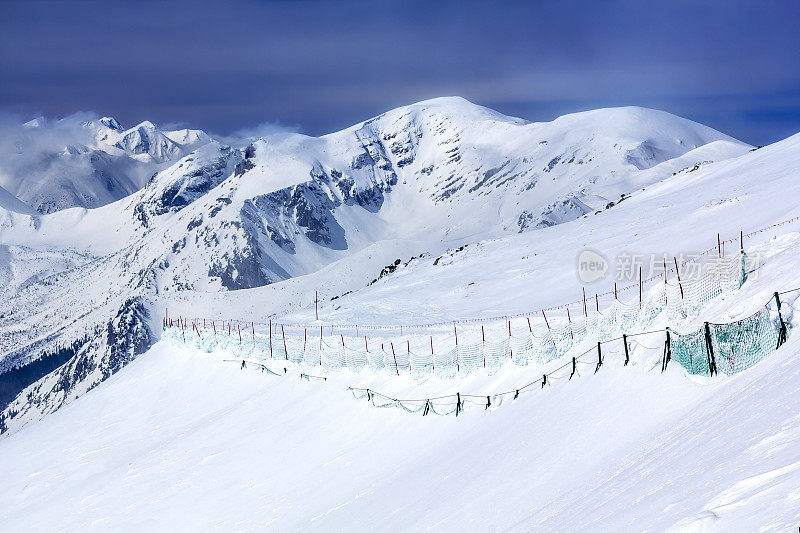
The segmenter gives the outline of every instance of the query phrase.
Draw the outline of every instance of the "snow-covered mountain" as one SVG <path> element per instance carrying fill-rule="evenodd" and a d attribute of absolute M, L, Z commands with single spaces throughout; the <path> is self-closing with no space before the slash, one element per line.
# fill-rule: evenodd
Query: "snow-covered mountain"
<path fill-rule="evenodd" d="M 192 131 L 160 132 L 147 123 L 125 131 L 113 118 L 82 123 L 107 153 L 159 168 L 142 187 L 119 201 L 94 209 L 64 209 L 45 216 L 8 208 L 0 209 L 0 243 L 7 247 L 7 286 L 0 305 L 0 379 L 5 375 L 5 402 L 24 394 L 5 409 L 2 423 L 13 428 L 53 410 L 105 379 L 157 340 L 162 303 L 189 294 L 260 287 L 288 280 L 303 280 L 305 294 L 317 273 L 347 271 L 346 280 L 326 281 L 320 288 L 338 287 L 343 292 L 364 287 L 392 260 L 561 224 L 598 211 L 612 210 L 618 202 L 664 178 L 683 179 L 682 170 L 746 154 L 750 147 L 702 125 L 662 112 L 638 108 L 606 109 L 570 115 L 543 124 L 503 116 L 459 98 L 442 98 L 400 108 L 336 133 L 317 138 L 298 135 L 285 135 L 229 146 Z M 182 142 L 203 144 L 170 164 L 169 158 L 183 155 Z M 260 313 L 286 311 L 282 299 Z M 68 250 L 69 258 L 54 260 L 56 250 Z M 13 270 L 22 257 L 27 269 Z"/>
<path fill-rule="evenodd" d="M 235 148 L 212 142 L 156 174 L 142 190 L 118 204 L 80 215 L 83 239 L 70 238 L 72 246 L 104 254 L 140 240 L 142 234 L 156 234 L 173 252 L 169 270 L 182 285 L 197 288 L 241 288 L 257 286 L 314 271 L 322 266 L 380 240 L 401 238 L 446 241 L 486 238 L 564 222 L 608 206 L 630 192 L 694 163 L 722 159 L 745 152 L 749 147 L 707 127 L 661 112 L 637 108 L 608 109 L 566 116 L 549 123 L 530 123 L 507 117 L 457 98 L 444 98 L 400 108 L 337 133 L 318 138 L 296 135 Z M 101 219 L 114 225 L 114 245 L 100 247 L 92 230 Z M 40 223 L 59 228 L 72 227 L 75 214 L 69 213 Z M 184 239 L 215 243 L 184 251 Z M 197 264 L 212 265 L 213 275 L 195 269 Z M 23 231 L 19 241 L 35 238 Z M 168 252 L 150 248 L 159 258 Z M 666 161 L 674 161 L 667 169 L 659 165 Z"/>
<path fill-rule="evenodd" d="M 623 365 L 622 346 L 603 345 L 605 362 L 597 373 L 592 360 L 571 379 L 568 365 L 545 387 L 452 417 L 415 416 L 353 400 L 346 386 L 362 386 L 406 397 L 513 390 L 566 363 L 555 359 L 550 367 L 508 365 L 496 373 L 425 381 L 373 373 L 331 373 L 326 382 L 242 370 L 226 361 L 231 353 L 203 353 L 158 337 L 164 307 L 174 314 L 321 324 L 403 324 L 520 313 L 574 300 L 581 294 L 573 263 L 585 247 L 612 256 L 626 252 L 688 254 L 716 246 L 716 234 L 735 239 L 744 230 L 746 250 L 765 259 L 743 287 L 712 302 L 697 320 L 738 321 L 781 292 L 800 287 L 797 209 L 800 187 L 800 134 L 757 150 L 675 116 L 636 108 L 595 111 L 537 125 L 510 119 L 456 100 L 437 100 L 403 108 L 326 137 L 285 136 L 230 147 L 212 141 L 161 171 L 143 189 L 113 204 L 92 210 L 70 209 L 43 216 L 5 209 L 0 220 L 0 278 L 10 285 L 0 296 L 0 389 L 4 402 L 0 463 L 6 475 L 0 521 L 13 529 L 162 528 L 295 529 L 353 529 L 367 523 L 394 529 L 688 530 L 787 529 L 797 523 L 797 412 L 798 291 L 781 295 L 789 342 L 746 372 L 707 379 L 688 376 L 674 362 L 662 373 L 662 344 L 648 336 L 631 341 L 630 365 Z M 747 231 L 792 218 L 796 221 L 749 237 Z M 567 197 L 577 198 L 568 210 L 548 209 Z M 68 402 L 59 412 L 21 431 L 17 430 Z M 314 291 L 320 292 L 320 322 L 314 322 Z M 405 331 L 412 344 L 429 339 Z M 125 365 L 121 372 L 74 402 Z"/>
<path fill-rule="evenodd" d="M 59 120 L 50 120 L 40 117 L 22 125 L 4 124 L 0 141 L 0 186 L 37 212 L 45 214 L 72 207 L 94 208 L 116 201 L 140 189 L 153 174 L 175 160 L 210 141 L 210 137 L 200 130 L 164 131 L 147 121 L 127 130 L 115 119 L 110 117 L 94 118 L 75 115 Z"/>

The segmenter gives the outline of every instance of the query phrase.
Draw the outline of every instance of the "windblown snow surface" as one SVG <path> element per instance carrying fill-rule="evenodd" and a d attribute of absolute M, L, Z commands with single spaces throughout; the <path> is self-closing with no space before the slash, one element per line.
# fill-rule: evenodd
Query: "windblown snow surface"
<path fill-rule="evenodd" d="M 66 210 L 43 218 L 17 212 L 5 214 L 0 269 L 14 285 L 14 305 L 4 309 L 28 319 L 71 315 L 55 305 L 110 306 L 109 350 L 126 323 L 155 337 L 107 375 L 86 374 L 73 389 L 62 382 L 78 374 L 55 371 L 24 390 L 7 408 L 9 433 L 0 440 L 0 529 L 9 531 L 168 530 L 475 530 L 579 531 L 584 530 L 793 530 L 800 522 L 800 364 L 800 339 L 790 327 L 788 343 L 749 370 L 732 377 L 692 378 L 675 362 L 661 373 L 662 337 L 643 338 L 633 346 L 630 365 L 623 367 L 621 347 L 608 349 L 603 367 L 583 366 L 577 379 L 557 374 L 548 386 L 452 417 L 426 416 L 375 407 L 350 395 L 347 386 L 367 387 L 404 399 L 459 393 L 485 394 L 514 389 L 565 363 L 567 356 L 544 367 L 506 365 L 499 372 L 422 381 L 368 373 L 329 373 L 327 381 L 299 379 L 300 368 L 270 361 L 277 376 L 240 367 L 228 351 L 206 353 L 158 335 L 161 314 L 247 319 L 322 324 L 411 324 L 529 312 L 578 299 L 582 290 L 574 269 L 579 252 L 589 247 L 611 258 L 622 252 L 667 254 L 696 253 L 715 245 L 717 232 L 727 239 L 800 215 L 800 134 L 756 151 L 707 128 L 668 115 L 635 108 L 599 114 L 586 135 L 576 114 L 546 124 L 529 124 L 478 108 L 459 109 L 458 135 L 472 140 L 458 154 L 480 168 L 495 151 L 466 130 L 477 121 L 501 139 L 513 138 L 526 128 L 548 131 L 545 139 L 511 148 L 519 153 L 554 145 L 554 130 L 583 140 L 558 143 L 558 148 L 625 131 L 649 131 L 619 150 L 612 144 L 587 150 L 603 160 L 603 171 L 560 170 L 554 153 L 525 167 L 520 156 L 509 181 L 498 187 L 484 183 L 504 170 L 455 173 L 452 193 L 447 161 L 414 140 L 382 152 L 398 135 L 386 123 L 432 138 L 445 101 L 399 109 L 333 136 L 254 143 L 253 153 L 210 143 L 189 156 L 187 175 L 171 167 L 134 195 L 94 211 Z M 746 251 L 765 260 L 741 288 L 716 299 L 696 319 L 724 322 L 747 316 L 778 292 L 800 287 L 800 223 L 776 227 L 745 240 Z M 228 286 L 213 265 L 238 249 L 234 235 L 255 235 L 249 257 L 262 269 L 244 284 Z M 272 210 L 269 200 L 254 200 L 284 189 L 307 218 Z M 799 291 L 783 295 L 785 319 L 795 327 Z M 128 289 L 115 300 L 101 297 L 109 274 Z M 561 172 L 553 185 L 526 194 L 528 177 L 544 184 L 553 171 Z M 330 202 L 296 184 L 311 175 Z M 46 254 L 55 249 L 71 250 L 60 267 Z M 320 321 L 314 322 L 314 290 L 321 294 Z M 123 295 L 138 295 L 137 305 L 119 307 Z M 608 279 L 586 288 L 591 293 L 609 290 Z M 92 234 L 101 219 L 113 237 Z M 173 247 L 188 231 L 193 244 Z M 37 303 L 41 315 L 19 309 Z M 249 218 L 259 231 L 236 223 Z M 402 261 L 381 278 L 381 268 Z M 412 343 L 427 338 L 405 332 Z"/>

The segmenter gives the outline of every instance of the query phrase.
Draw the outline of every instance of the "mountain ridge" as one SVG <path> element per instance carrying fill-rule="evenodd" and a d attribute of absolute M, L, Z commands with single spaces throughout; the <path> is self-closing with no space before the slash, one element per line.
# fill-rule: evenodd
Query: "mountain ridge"
<path fill-rule="evenodd" d="M 158 338 L 156 302 L 185 293 L 238 292 L 313 274 L 356 255 L 378 271 L 400 247 L 410 256 L 442 252 L 444 247 L 500 237 L 565 223 L 609 207 L 614 202 L 695 163 L 690 152 L 713 143 L 702 160 L 723 159 L 746 153 L 751 148 L 711 129 L 672 115 L 639 108 L 600 110 L 540 124 L 506 116 L 457 98 L 442 98 L 396 109 L 322 138 L 288 134 L 229 145 L 213 138 L 154 172 L 139 190 L 113 203 L 92 209 L 72 208 L 45 215 L 22 214 L 0 208 L 0 241 L 10 249 L 10 262 L 25 260 L 32 267 L 25 278 L 13 277 L 0 308 L 0 373 L 25 368 L 33 362 L 68 354 L 67 364 L 20 387 L 33 399 L 28 406 L 17 403 L 5 411 L 6 424 L 38 418 L 99 383 Z M 117 131 L 117 125 L 105 133 L 137 156 L 151 157 L 152 141 L 150 124 Z M 156 156 L 170 154 L 171 140 L 152 150 Z M 75 254 L 55 264 L 51 254 L 59 250 Z"/>
<path fill-rule="evenodd" d="M 42 214 L 47 214 L 74 207 L 93 208 L 103 206 L 123 198 L 139 190 L 152 175 L 175 160 L 212 140 L 207 134 L 198 130 L 165 131 L 146 121 L 126 130 L 112 116 L 85 120 L 83 115 L 75 115 L 57 120 L 50 120 L 40 117 L 17 126 L 5 124 L 0 141 L 0 185 L 30 208 Z"/>

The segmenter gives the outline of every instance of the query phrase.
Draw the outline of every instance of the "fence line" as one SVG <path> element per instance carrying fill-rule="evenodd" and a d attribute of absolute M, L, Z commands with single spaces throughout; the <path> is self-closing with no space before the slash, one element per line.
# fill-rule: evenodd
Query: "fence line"
<path fill-rule="evenodd" d="M 622 341 L 625 355 L 624 366 L 629 364 L 629 337 L 666 332 L 661 372 L 666 370 L 670 361 L 675 359 L 689 374 L 714 376 L 721 370 L 725 374 L 731 375 L 751 367 L 785 343 L 787 338 L 787 326 L 782 316 L 779 295 L 800 290 L 798 288 L 780 293 L 776 292 L 772 299 L 748 317 L 725 324 L 714 324 L 707 322 L 698 331 L 675 338 L 675 333 L 668 328 L 640 333 L 625 334 L 617 338 L 598 342 L 596 347 L 590 348 L 539 378 L 514 389 L 483 395 L 458 393 L 419 399 L 398 399 L 368 388 L 347 387 L 356 399 L 366 399 L 373 407 L 384 408 L 394 407 L 410 413 L 435 414 L 443 416 L 453 414 L 457 415 L 469 405 L 482 407 L 487 410 L 491 407 L 501 405 L 508 396 L 514 401 L 522 394 L 551 384 L 554 379 L 571 379 L 578 374 L 577 363 L 595 365 L 594 373 L 598 372 L 606 362 L 602 349 L 603 344 Z M 555 375 L 570 367 L 572 371 L 559 377 Z M 770 307 L 775 311 L 775 319 L 770 319 Z M 587 357 L 596 358 L 596 361 L 583 361 Z M 685 337 L 693 340 L 687 343 Z"/>
<path fill-rule="evenodd" d="M 539 378 L 513 389 L 487 394 L 456 393 L 415 399 L 399 399 L 368 388 L 347 387 L 356 399 L 365 399 L 373 406 L 379 408 L 395 407 L 409 413 L 435 414 L 443 416 L 453 414 L 457 415 L 469 405 L 487 408 L 501 405 L 509 396 L 514 401 L 522 394 L 531 392 L 534 387 L 543 388 L 558 379 L 570 379 L 581 374 L 577 371 L 578 363 L 593 366 L 596 374 L 608 361 L 602 350 L 603 345 L 622 341 L 625 356 L 624 365 L 630 364 L 628 338 L 661 333 L 666 333 L 661 372 L 665 372 L 670 361 L 676 359 L 690 374 L 703 375 L 715 375 L 722 368 L 724 374 L 735 374 L 753 366 L 765 356 L 779 348 L 786 340 L 786 325 L 781 314 L 781 303 L 778 295 L 800 290 L 796 289 L 775 293 L 773 298 L 748 317 L 724 324 L 706 322 L 698 331 L 683 336 L 699 335 L 702 339 L 704 330 L 708 342 L 694 343 L 700 346 L 695 350 L 694 361 L 681 356 L 692 352 L 684 350 L 685 342 L 674 338 L 675 333 L 669 328 L 626 334 L 615 338 L 597 342 L 597 346 L 590 348 Z M 756 356 L 737 360 L 735 365 L 732 359 L 738 349 L 743 347 L 745 355 Z M 758 325 L 768 325 L 764 331 L 754 333 L 750 323 L 754 319 Z M 709 334 L 709 326 L 719 327 L 733 333 L 733 337 L 726 335 L 725 331 Z M 775 320 L 765 321 L 760 318 L 768 315 L 773 305 L 776 312 Z M 304 379 L 326 379 L 322 377 L 301 374 Z M 262 363 L 254 363 L 274 375 L 280 375 L 270 370 Z M 556 375 L 571 367 L 569 374 Z M 246 362 L 242 359 L 242 369 L 246 368 Z M 644 347 L 653 351 L 659 347 Z"/>
<path fill-rule="evenodd" d="M 691 280 L 668 280 L 669 273 L 679 277 L 681 272 L 685 273 L 687 266 L 717 250 L 721 254 L 724 244 L 740 241 L 740 250 L 744 250 L 743 239 L 791 223 L 800 221 L 800 215 L 745 233 L 741 231 L 738 236 L 723 240 L 718 237 L 718 244 L 679 263 L 674 259 L 675 269 L 668 263 L 664 272 L 625 286 L 604 291 L 595 294 L 596 307 L 599 307 L 598 299 L 613 295 L 616 301 L 619 294 L 649 285 L 656 281 L 662 281 L 682 293 L 684 285 L 691 285 Z M 546 312 L 557 311 L 569 311 L 570 306 L 579 306 L 578 312 L 585 307 L 591 307 L 591 296 L 586 300 L 585 293 L 583 298 L 542 309 L 507 315 L 488 317 L 459 319 L 432 323 L 393 325 L 367 324 L 321 324 L 326 328 L 350 331 L 367 330 L 375 331 L 400 330 L 402 336 L 404 330 L 426 329 L 457 325 L 504 322 L 513 319 L 538 317 L 543 318 Z M 230 324 L 245 328 L 252 328 L 255 334 L 256 327 L 265 329 L 270 327 L 289 329 L 307 329 L 320 327 L 320 323 L 299 324 L 293 323 L 246 321 L 235 319 L 212 319 L 197 317 L 185 319 L 194 323 L 205 322 L 215 326 L 218 322 L 223 328 Z M 170 319 L 165 316 L 165 323 Z"/>
<path fill-rule="evenodd" d="M 376 407 L 395 407 L 411 412 L 458 415 L 467 405 L 480 405 L 487 409 L 513 394 L 513 399 L 537 386 L 544 388 L 554 380 L 571 379 L 578 373 L 578 365 L 594 366 L 595 374 L 605 363 L 602 346 L 622 340 L 626 366 L 629 362 L 631 343 L 653 350 L 632 337 L 665 333 L 661 371 L 674 359 L 690 374 L 712 376 L 721 373 L 731 375 L 752 367 L 787 340 L 788 328 L 781 311 L 780 295 L 797 292 L 800 288 L 778 292 L 750 316 L 725 324 L 704 322 L 702 328 L 686 333 L 670 328 L 628 333 L 635 325 L 644 326 L 663 314 L 670 322 L 679 324 L 695 317 L 713 298 L 739 288 L 746 279 L 744 249 L 741 253 L 712 273 L 707 271 L 697 279 L 665 281 L 652 287 L 636 301 L 625 303 L 615 297 L 610 306 L 600 310 L 599 295 L 595 295 L 595 310 L 591 315 L 585 307 L 583 316 L 571 317 L 568 304 L 540 311 L 543 322 L 532 324 L 530 318 L 540 312 L 510 316 L 404 327 L 411 330 L 421 327 L 452 326 L 453 332 L 445 337 L 449 348 L 436 350 L 433 333 L 425 336 L 422 345 L 416 338 L 413 351 L 410 338 L 374 337 L 363 336 L 363 348 L 358 337 L 346 336 L 352 345 L 347 346 L 344 333 L 333 336 L 334 325 L 292 325 L 269 322 L 266 333 L 256 332 L 255 322 L 223 321 L 219 331 L 216 320 L 163 318 L 166 337 L 191 343 L 203 349 L 230 348 L 241 357 L 243 369 L 248 361 L 278 376 L 263 363 L 268 360 L 285 360 L 309 367 L 333 371 L 346 369 L 357 372 L 367 369 L 392 375 L 409 374 L 419 380 L 431 375 L 446 378 L 483 369 L 491 374 L 507 363 L 523 366 L 548 363 L 583 345 L 587 349 L 540 378 L 512 390 L 486 395 L 460 394 L 413 400 L 401 400 L 367 389 L 349 388 L 356 398 L 365 398 Z M 487 339 L 485 324 L 499 320 L 506 331 L 499 341 Z M 465 337 L 477 338 L 477 330 L 457 329 L 462 324 L 480 324 L 480 341 L 464 342 Z M 795 217 L 746 234 L 750 235 L 800 220 Z M 545 312 L 565 307 L 567 316 L 547 316 Z M 646 279 L 638 284 L 602 294 L 617 293 L 643 285 Z M 526 319 L 523 323 L 512 330 L 512 320 Z M 327 379 L 303 373 L 304 379 Z M 571 366 L 569 376 L 556 374 Z M 494 339 L 499 334 L 496 327 L 489 337 Z M 304 335 L 293 334 L 300 327 Z M 699 255 L 712 253 L 713 247 Z M 383 325 L 374 329 L 389 329 Z"/>
<path fill-rule="evenodd" d="M 652 288 L 642 302 L 625 303 L 615 299 L 610 307 L 576 319 L 543 315 L 544 323 L 533 324 L 529 319 L 512 329 L 512 321 L 508 319 L 500 331 L 496 328 L 487 336 L 486 327 L 459 330 L 457 326 L 443 339 L 429 335 L 422 339 L 415 338 L 413 351 L 410 339 L 372 337 L 372 349 L 369 336 L 355 338 L 348 336 L 349 347 L 343 334 L 325 336 L 324 327 L 315 328 L 319 333 L 305 329 L 302 336 L 286 332 L 285 327 L 275 328 L 271 324 L 267 335 L 257 334 L 253 325 L 244 335 L 241 326 L 228 323 L 226 329 L 218 331 L 214 323 L 189 322 L 184 319 L 165 322 L 165 334 L 208 350 L 221 347 L 229 348 L 243 359 L 251 357 L 256 360 L 283 360 L 331 371 L 341 370 L 382 372 L 391 375 L 409 374 L 418 380 L 433 375 L 443 378 L 479 371 L 494 372 L 507 363 L 523 366 L 534 364 L 542 365 L 560 357 L 575 347 L 588 342 L 606 341 L 619 334 L 649 323 L 663 313 L 674 323 L 693 317 L 710 301 L 719 295 L 739 287 L 745 278 L 743 253 L 737 260 L 728 263 L 725 270 L 713 273 L 706 272 L 699 280 L 683 283 L 684 298 L 680 296 L 679 287 L 663 283 Z M 187 325 L 191 326 L 187 342 Z"/>

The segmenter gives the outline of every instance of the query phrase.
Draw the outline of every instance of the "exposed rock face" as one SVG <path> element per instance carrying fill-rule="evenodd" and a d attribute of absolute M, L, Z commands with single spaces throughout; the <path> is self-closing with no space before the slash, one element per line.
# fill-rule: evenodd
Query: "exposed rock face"
<path fill-rule="evenodd" d="M 338 206 L 326 193 L 319 182 L 313 182 L 296 186 L 286 206 L 287 210 L 293 210 L 296 223 L 305 230 L 305 234 L 312 242 L 334 249 L 342 250 L 346 248 L 346 242 L 344 236 L 344 230 L 338 223 L 332 213 L 333 209 Z"/>
<path fill-rule="evenodd" d="M 208 275 L 213 278 L 218 278 L 223 287 L 228 290 L 243 289 L 262 286 L 277 280 L 271 279 L 263 267 L 265 262 L 262 257 L 262 252 L 258 245 L 258 241 L 252 234 L 244 232 L 244 244 L 214 260 L 208 271 Z M 241 225 L 237 225 L 240 230 Z"/>
<path fill-rule="evenodd" d="M 539 213 L 535 214 L 525 210 L 519 217 L 518 221 L 519 231 L 522 232 L 531 229 L 543 228 L 570 221 L 580 217 L 592 211 L 588 205 L 573 195 L 547 206 Z"/>
<path fill-rule="evenodd" d="M 61 366 L 40 376 L 31 383 L 36 374 L 25 375 L 24 366 L 15 371 L 3 373 L 0 377 L 3 381 L 4 397 L 9 398 L 12 394 L 17 398 L 0 406 L 0 433 L 19 427 L 27 421 L 33 421 L 48 413 L 52 412 L 104 380 L 151 346 L 154 336 L 147 325 L 149 313 L 141 298 L 133 298 L 125 301 L 113 316 L 104 323 L 97 323 L 90 334 L 74 341 L 68 346 L 40 356 L 37 360 L 45 361 L 55 359 Z M 40 366 L 29 370 L 45 372 L 48 368 Z"/>
<path fill-rule="evenodd" d="M 113 117 L 103 117 L 99 120 L 100 124 L 101 124 L 112 130 L 117 131 L 123 131 L 124 129 L 122 125 Z"/>

